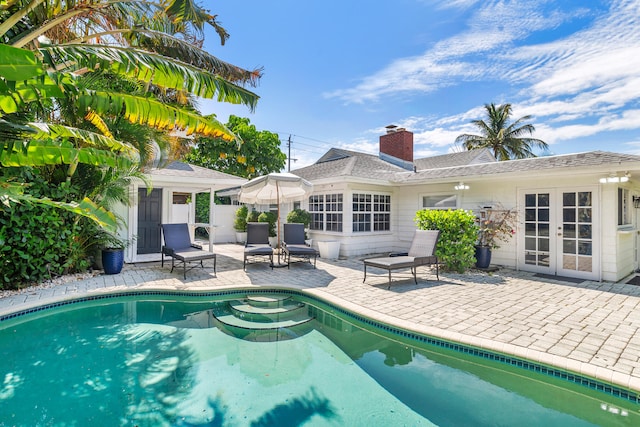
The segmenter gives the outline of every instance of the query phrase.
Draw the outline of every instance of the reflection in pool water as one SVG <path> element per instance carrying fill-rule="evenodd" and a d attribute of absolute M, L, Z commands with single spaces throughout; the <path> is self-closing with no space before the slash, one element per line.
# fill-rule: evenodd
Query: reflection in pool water
<path fill-rule="evenodd" d="M 314 301 L 303 299 L 274 301 L 242 298 L 152 297 L 147 295 L 71 304 L 0 322 L 0 425 L 54 425 L 245 426 L 346 425 L 350 426 L 487 425 L 524 426 L 639 425 L 638 405 L 570 383 L 479 358 L 402 340 L 394 335 L 375 330 Z"/>

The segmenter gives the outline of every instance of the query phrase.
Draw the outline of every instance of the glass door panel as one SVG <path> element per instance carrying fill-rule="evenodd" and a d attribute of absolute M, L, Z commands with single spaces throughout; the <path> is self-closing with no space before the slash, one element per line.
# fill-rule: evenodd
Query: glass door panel
<path fill-rule="evenodd" d="M 562 270 L 584 272 L 593 272 L 593 217 L 592 194 L 590 191 L 564 191 L 562 194 L 562 225 L 558 227 L 559 231 L 558 235 L 562 237 L 562 250 L 558 264 Z"/>
<path fill-rule="evenodd" d="M 549 242 L 550 236 L 550 193 L 529 193 L 525 195 L 525 218 L 524 222 L 525 238 L 524 236 L 525 249 L 524 262 L 528 265 L 546 268 L 550 267 L 550 246 Z"/>

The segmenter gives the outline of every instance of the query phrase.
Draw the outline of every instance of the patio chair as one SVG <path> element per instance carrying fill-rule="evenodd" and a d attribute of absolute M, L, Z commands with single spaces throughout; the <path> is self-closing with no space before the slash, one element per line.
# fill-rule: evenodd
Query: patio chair
<path fill-rule="evenodd" d="M 203 250 L 201 246 L 192 242 L 187 223 L 176 223 L 174 224 L 162 224 L 164 244 L 162 248 L 161 265 L 163 268 L 165 255 L 171 257 L 172 263 L 171 273 L 173 272 L 176 260 L 182 263 L 184 280 L 186 279 L 187 263 L 196 262 L 200 261 L 200 266 L 204 269 L 203 260 L 213 259 L 214 263 L 214 275 L 216 272 L 216 263 L 217 261 L 215 253 Z M 196 268 L 194 266 L 188 269 Z"/>
<path fill-rule="evenodd" d="M 244 252 L 243 268 L 246 272 L 246 266 L 248 258 L 253 257 L 268 257 L 270 261 L 270 266 L 273 270 L 273 249 L 269 243 L 269 224 L 265 222 L 261 223 L 255 222 L 247 222 L 247 235 Z"/>
<path fill-rule="evenodd" d="M 440 230 L 416 230 L 409 252 L 405 254 L 391 254 L 387 257 L 372 258 L 364 260 L 364 276 L 363 283 L 366 281 L 367 266 L 388 270 L 389 283 L 388 288 L 390 290 L 391 282 L 391 271 L 393 270 L 410 268 L 414 278 L 414 282 L 417 284 L 416 270 L 418 266 L 425 265 L 435 265 L 437 279 L 439 280 L 438 258 L 435 254 L 435 250 L 440 234 Z"/>
<path fill-rule="evenodd" d="M 316 269 L 316 260 L 319 252 L 305 243 L 305 239 L 304 224 L 300 223 L 286 223 L 282 226 L 284 227 L 282 248 L 284 252 L 287 263 L 287 267 L 290 268 L 291 261 L 291 257 L 298 258 L 311 263 L 311 258 L 313 258 L 313 265 Z"/>

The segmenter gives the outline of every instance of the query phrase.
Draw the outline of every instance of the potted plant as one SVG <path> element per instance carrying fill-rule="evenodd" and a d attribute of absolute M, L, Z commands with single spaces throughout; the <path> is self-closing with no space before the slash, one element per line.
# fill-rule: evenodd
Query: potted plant
<path fill-rule="evenodd" d="M 272 212 L 261 212 L 257 218 L 257 222 L 267 222 L 269 225 L 269 237 L 270 243 L 272 247 L 277 247 L 278 245 L 277 237 L 276 228 L 277 215 Z"/>
<path fill-rule="evenodd" d="M 236 241 L 239 243 L 243 243 L 246 241 L 247 217 L 248 213 L 248 209 L 246 205 L 242 205 L 236 210 L 235 215 L 234 224 L 234 228 L 236 232 Z"/>
<path fill-rule="evenodd" d="M 135 237 L 128 239 L 124 239 L 117 235 L 102 230 L 97 237 L 100 241 L 101 247 L 101 255 L 102 267 L 106 275 L 119 274 L 124 266 L 124 250 L 135 241 Z"/>
<path fill-rule="evenodd" d="M 498 242 L 507 242 L 515 232 L 516 211 L 513 209 L 506 209 L 499 207 L 497 208 L 484 209 L 480 212 L 480 216 L 476 219 L 478 227 L 478 240 L 476 246 L 476 267 L 481 268 L 488 268 L 490 264 L 491 258 L 492 250 L 500 247 Z"/>
<path fill-rule="evenodd" d="M 246 222 L 258 222 L 258 218 L 260 214 L 261 213 L 255 210 L 251 210 L 247 215 L 246 218 Z"/>

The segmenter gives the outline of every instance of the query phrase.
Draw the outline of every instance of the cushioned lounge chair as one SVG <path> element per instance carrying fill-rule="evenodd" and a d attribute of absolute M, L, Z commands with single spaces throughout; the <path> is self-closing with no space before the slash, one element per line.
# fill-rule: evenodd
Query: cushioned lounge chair
<path fill-rule="evenodd" d="M 192 262 L 200 262 L 200 266 L 204 268 L 203 260 L 214 259 L 214 275 L 216 272 L 216 254 L 208 251 L 203 250 L 201 246 L 191 242 L 188 226 L 186 223 L 177 223 L 175 224 L 162 224 L 164 244 L 162 251 L 161 265 L 163 268 L 165 255 L 171 257 L 172 261 L 172 265 L 171 272 L 173 272 L 175 265 L 175 259 L 182 263 L 184 280 L 186 278 L 186 264 Z"/>
<path fill-rule="evenodd" d="M 248 258 L 253 257 L 269 257 L 271 267 L 273 270 L 273 249 L 269 243 L 269 223 L 247 222 L 247 237 L 245 245 L 243 267 L 246 271 L 246 266 Z"/>
<path fill-rule="evenodd" d="M 283 243 L 282 247 L 284 252 L 287 263 L 287 267 L 290 268 L 291 261 L 291 257 L 298 258 L 311 263 L 311 259 L 313 258 L 313 265 L 316 269 L 316 260 L 319 252 L 305 243 L 305 239 L 304 224 L 300 223 L 286 223 L 282 226 L 284 227 L 283 238 Z"/>
<path fill-rule="evenodd" d="M 425 265 L 436 265 L 436 277 L 439 281 L 438 259 L 434 252 L 438 241 L 440 230 L 416 230 L 409 252 L 405 254 L 391 254 L 387 257 L 372 258 L 364 260 L 364 275 L 363 284 L 366 279 L 367 270 L 367 266 L 388 270 L 389 283 L 388 287 L 390 290 L 391 282 L 391 271 L 399 269 L 410 269 L 414 277 L 414 282 L 417 284 L 416 270 L 418 266 Z"/>

